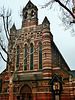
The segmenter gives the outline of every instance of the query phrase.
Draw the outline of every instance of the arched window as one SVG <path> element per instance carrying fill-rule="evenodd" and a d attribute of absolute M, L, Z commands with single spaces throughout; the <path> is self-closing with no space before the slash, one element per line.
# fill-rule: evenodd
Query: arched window
<path fill-rule="evenodd" d="M 31 17 L 35 16 L 34 15 L 34 11 L 32 9 L 31 13 Z"/>
<path fill-rule="evenodd" d="M 27 19 L 28 15 L 27 11 L 25 14 L 25 19 Z"/>
<path fill-rule="evenodd" d="M 30 70 L 33 70 L 33 44 L 31 44 L 30 47 Z"/>
<path fill-rule="evenodd" d="M 25 55 L 24 66 L 24 70 L 27 70 L 27 45 L 25 45 Z"/>
<path fill-rule="evenodd" d="M 39 43 L 39 69 L 42 69 L 42 45 L 43 44 Z"/>
<path fill-rule="evenodd" d="M 19 57 L 20 49 L 18 45 L 17 47 L 17 61 L 16 68 L 20 67 L 19 66 Z"/>

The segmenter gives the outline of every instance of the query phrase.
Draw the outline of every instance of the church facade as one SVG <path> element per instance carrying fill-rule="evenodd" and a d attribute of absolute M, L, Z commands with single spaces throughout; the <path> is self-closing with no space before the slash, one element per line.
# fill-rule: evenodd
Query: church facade
<path fill-rule="evenodd" d="M 17 69 L 18 69 L 15 75 L 13 82 L 13 90 L 14 100 L 75 100 L 75 71 L 71 71 L 63 57 L 57 47 L 53 40 L 53 36 L 50 30 L 50 23 L 47 17 L 45 17 L 42 23 L 43 24 L 38 25 L 38 8 L 30 1 L 29 1 L 23 10 L 23 15 L 22 28 L 18 30 L 16 29 L 15 25 L 13 25 L 10 31 L 10 39 L 15 41 L 15 37 L 18 37 L 20 34 L 20 38 L 17 41 L 16 48 L 15 46 L 16 54 L 18 56 L 15 56 L 13 62 L 13 66 L 11 66 L 11 69 L 12 73 Z M 6 70 L 1 73 L 0 78 L 0 100 L 8 100 L 9 98 L 9 80 L 8 69 L 8 65 L 6 69 Z M 9 44 L 10 51 L 10 55 L 12 54 L 11 51 L 11 47 Z M 14 43 L 15 42 L 11 43 L 14 44 Z M 19 67 L 20 65 L 20 69 Z"/>

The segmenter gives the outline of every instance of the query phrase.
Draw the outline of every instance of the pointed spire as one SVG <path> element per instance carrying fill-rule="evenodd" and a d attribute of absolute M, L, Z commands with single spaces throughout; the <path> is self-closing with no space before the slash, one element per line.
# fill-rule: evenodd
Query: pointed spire
<path fill-rule="evenodd" d="M 12 29 L 16 30 L 16 27 L 14 22 L 12 28 Z"/>
<path fill-rule="evenodd" d="M 43 21 L 43 23 L 46 23 L 50 24 L 50 23 L 48 19 L 46 15 Z"/>
<path fill-rule="evenodd" d="M 14 22 L 10 30 L 11 32 L 11 33 L 16 30 L 16 27 Z"/>
<path fill-rule="evenodd" d="M 37 6 L 34 5 L 31 0 L 29 0 L 27 4 L 24 8 L 24 9 L 28 9 L 31 8 L 30 9 L 35 7 L 37 10 Z M 30 5 L 31 5 L 32 6 L 30 6 Z"/>
<path fill-rule="evenodd" d="M 50 23 L 47 17 L 45 15 L 45 17 L 42 23 L 43 27 L 46 28 L 44 27 L 50 28 Z"/>

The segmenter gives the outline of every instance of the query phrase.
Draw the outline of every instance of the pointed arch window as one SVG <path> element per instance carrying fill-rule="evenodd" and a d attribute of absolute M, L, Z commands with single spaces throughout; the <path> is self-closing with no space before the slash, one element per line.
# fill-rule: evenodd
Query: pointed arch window
<path fill-rule="evenodd" d="M 40 41 L 39 46 L 39 69 L 42 69 L 42 45 Z"/>
<path fill-rule="evenodd" d="M 28 12 L 26 12 L 25 14 L 25 18 L 26 20 L 28 16 Z"/>
<path fill-rule="evenodd" d="M 28 50 L 27 45 L 25 45 L 25 55 L 24 66 L 24 70 L 27 70 L 27 48 Z"/>
<path fill-rule="evenodd" d="M 18 44 L 17 49 L 17 61 L 16 68 L 20 67 L 19 66 L 19 58 L 20 48 Z"/>
<path fill-rule="evenodd" d="M 30 70 L 33 70 L 33 44 L 31 44 L 30 47 L 30 55 L 31 53 L 30 58 Z"/>
<path fill-rule="evenodd" d="M 32 9 L 31 13 L 31 17 L 34 17 L 34 11 Z"/>

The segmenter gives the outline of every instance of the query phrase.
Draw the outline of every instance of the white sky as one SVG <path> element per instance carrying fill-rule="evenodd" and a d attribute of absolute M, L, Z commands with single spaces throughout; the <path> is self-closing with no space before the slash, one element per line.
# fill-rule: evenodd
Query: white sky
<path fill-rule="evenodd" d="M 59 10 L 58 12 L 59 7 L 58 5 L 54 5 L 55 11 L 54 9 L 50 10 L 49 8 L 43 9 L 41 9 L 41 5 L 43 5 L 46 1 L 50 1 L 48 0 L 31 0 L 38 8 L 38 14 L 39 24 L 41 24 L 45 16 L 47 16 L 50 22 L 50 26 L 51 32 L 52 33 L 54 37 L 54 41 L 58 48 L 60 52 L 64 58 L 71 70 L 75 70 L 75 36 L 72 37 L 71 34 L 70 30 L 64 31 L 64 27 L 61 25 L 61 21 L 60 21 L 58 16 Z M 20 28 L 21 26 L 21 19 L 19 15 L 20 11 L 24 6 L 25 8 L 25 6 L 29 0 L 0 0 L 0 8 L 3 7 L 3 6 L 12 10 L 12 15 L 13 15 L 12 17 L 13 21 L 16 25 L 17 28 Z M 5 67 L 5 66 L 4 62 L 0 64 L 0 73 Z"/>

